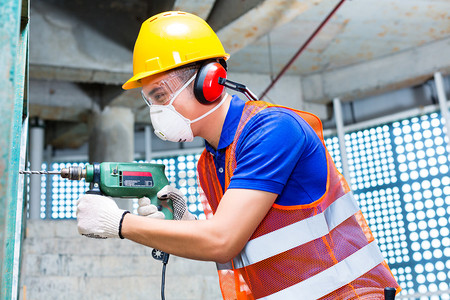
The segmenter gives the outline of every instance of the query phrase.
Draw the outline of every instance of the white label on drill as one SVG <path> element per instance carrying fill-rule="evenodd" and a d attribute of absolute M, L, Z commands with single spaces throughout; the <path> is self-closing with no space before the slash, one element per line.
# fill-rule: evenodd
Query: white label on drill
<path fill-rule="evenodd" d="M 150 172 L 141 172 L 123 171 L 122 174 L 122 186 L 135 187 L 153 187 L 154 183 L 152 175 Z"/>

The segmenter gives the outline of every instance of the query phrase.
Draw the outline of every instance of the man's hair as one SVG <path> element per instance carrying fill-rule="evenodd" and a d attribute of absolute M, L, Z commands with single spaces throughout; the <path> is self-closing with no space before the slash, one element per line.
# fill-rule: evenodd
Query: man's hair
<path fill-rule="evenodd" d="M 200 63 L 193 63 L 191 64 L 185 65 L 174 69 L 170 71 L 171 73 L 176 75 L 177 76 L 178 76 L 181 82 L 186 82 L 197 72 L 201 65 Z M 193 96 L 194 93 L 193 88 L 194 84 L 193 80 L 189 85 L 187 89 Z"/>
<path fill-rule="evenodd" d="M 179 77 L 181 82 L 187 82 L 201 67 L 201 66 L 205 64 L 205 62 L 210 62 L 215 60 L 213 59 L 207 59 L 209 60 L 204 60 L 192 63 L 176 68 L 172 69 L 170 72 L 175 74 Z M 194 96 L 194 89 L 193 89 L 195 81 L 192 81 L 189 85 L 187 90 L 193 94 Z M 219 59 L 215 61 L 219 62 L 227 71 L 227 65 L 225 60 L 223 59 Z M 225 92 L 225 88 L 223 93 L 224 94 Z"/>
<path fill-rule="evenodd" d="M 201 64 L 197 63 L 194 63 L 176 68 L 171 71 L 171 73 L 175 73 L 176 75 L 180 77 L 181 80 L 185 82 L 191 78 L 198 70 L 200 68 Z"/>
<path fill-rule="evenodd" d="M 205 62 L 217 61 L 218 62 L 227 70 L 227 64 L 225 60 L 223 59 L 207 59 L 209 60 L 204 60 L 192 63 L 173 69 L 172 71 L 181 73 L 179 74 L 180 78 L 184 81 L 188 80 L 194 74 L 194 70 L 196 73 L 200 68 L 201 66 L 205 64 Z"/>

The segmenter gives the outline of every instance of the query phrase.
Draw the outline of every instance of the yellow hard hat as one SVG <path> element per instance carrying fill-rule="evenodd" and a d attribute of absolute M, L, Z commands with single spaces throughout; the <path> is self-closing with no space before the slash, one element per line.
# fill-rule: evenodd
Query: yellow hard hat
<path fill-rule="evenodd" d="M 150 18 L 143 23 L 136 41 L 133 54 L 133 76 L 122 87 L 126 90 L 134 88 L 141 87 L 140 79 L 150 76 L 181 66 L 194 62 L 214 58 L 222 58 L 227 60 L 230 55 L 226 53 L 218 37 L 207 23 L 199 17 L 189 13 L 177 11 L 171 11 L 158 14 Z"/>

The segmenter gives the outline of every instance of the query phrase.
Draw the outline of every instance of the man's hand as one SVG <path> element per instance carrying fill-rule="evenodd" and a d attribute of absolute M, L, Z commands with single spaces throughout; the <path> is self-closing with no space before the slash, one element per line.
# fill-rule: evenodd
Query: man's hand
<path fill-rule="evenodd" d="M 158 211 L 158 209 L 155 205 L 151 204 L 151 202 L 149 198 L 145 197 L 138 199 L 138 210 L 137 208 L 138 215 L 143 216 L 150 217 L 148 218 L 164 219 L 165 217 L 164 213 L 160 211 Z"/>
<path fill-rule="evenodd" d="M 198 218 L 189 212 L 187 206 L 186 201 L 183 194 L 176 188 L 170 185 L 167 185 L 157 193 L 157 197 L 161 200 L 172 200 L 173 204 L 174 212 L 174 220 L 195 220 Z"/>
<path fill-rule="evenodd" d="M 158 198 L 163 201 L 172 200 L 174 210 L 173 214 L 175 220 L 197 220 L 196 216 L 190 213 L 187 208 L 186 202 L 184 198 L 182 193 L 177 189 L 169 185 L 168 184 L 157 193 Z M 149 198 L 140 198 L 139 203 L 138 214 L 142 216 L 146 216 L 159 218 L 158 213 L 162 214 L 162 218 L 164 218 L 164 214 L 161 212 L 157 212 L 157 207 L 151 204 Z"/>
<path fill-rule="evenodd" d="M 91 194 L 84 194 L 77 200 L 77 224 L 79 233 L 88 237 L 104 239 L 107 238 L 118 238 L 122 219 L 124 215 L 128 212 L 119 208 L 112 198 L 104 196 Z"/>

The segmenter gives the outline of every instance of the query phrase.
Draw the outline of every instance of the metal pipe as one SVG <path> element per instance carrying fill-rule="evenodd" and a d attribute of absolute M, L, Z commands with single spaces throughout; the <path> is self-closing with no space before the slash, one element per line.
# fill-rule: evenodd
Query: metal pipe
<path fill-rule="evenodd" d="M 30 170 L 41 170 L 44 157 L 44 138 L 45 130 L 38 122 L 38 126 L 35 126 L 30 129 Z M 41 176 L 30 176 L 30 199 L 29 216 L 31 220 L 39 220 L 41 213 Z"/>
<path fill-rule="evenodd" d="M 259 98 L 261 100 L 275 84 L 284 74 L 306 48 L 319 32 L 335 13 L 345 1 L 346 0 L 341 0 L 333 9 L 321 23 L 306 41 L 289 61 L 282 69 L 278 75 L 276 77 L 263 92 Z"/>
<path fill-rule="evenodd" d="M 150 162 L 152 158 L 152 139 L 151 126 L 145 126 L 144 141 L 145 139 L 145 160 L 148 162 Z"/>
<path fill-rule="evenodd" d="M 46 184 L 45 203 L 45 215 L 47 219 L 51 219 L 52 217 L 52 176 L 46 174 L 45 178 Z M 47 164 L 47 170 L 50 171 L 52 170 L 52 166 L 54 161 L 53 156 L 53 149 L 52 145 L 47 145 L 47 146 L 44 152 L 44 160 Z M 88 159 L 85 160 L 88 161 Z"/>
<path fill-rule="evenodd" d="M 333 98 L 333 105 L 336 124 L 337 131 L 338 135 L 339 144 L 343 174 L 345 178 L 350 185 L 351 179 L 349 171 L 349 167 L 345 142 L 345 131 L 343 119 L 342 107 L 341 102 L 339 98 Z"/>
<path fill-rule="evenodd" d="M 442 75 L 439 71 L 434 74 L 434 79 L 435 81 L 438 98 L 441 114 L 441 115 L 444 120 L 447 130 L 446 134 L 447 134 L 449 146 L 450 144 L 450 117 L 448 111 L 447 100 L 446 98 L 444 84 Z"/>

